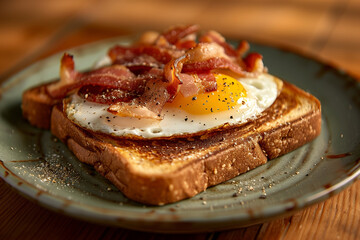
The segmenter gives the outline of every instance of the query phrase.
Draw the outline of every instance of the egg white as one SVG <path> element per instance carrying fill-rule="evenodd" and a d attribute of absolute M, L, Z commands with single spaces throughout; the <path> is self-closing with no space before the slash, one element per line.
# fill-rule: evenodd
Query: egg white
<path fill-rule="evenodd" d="M 115 116 L 107 111 L 108 105 L 100 104 L 87 101 L 75 94 L 70 97 L 70 102 L 66 105 L 65 112 L 69 119 L 84 128 L 94 131 L 121 137 L 124 136 L 134 136 L 146 138 L 154 138 L 178 136 L 192 134 L 206 130 L 219 127 L 225 124 L 233 125 L 234 124 L 241 124 L 257 117 L 259 114 L 272 105 L 278 95 L 278 88 L 275 77 L 268 74 L 262 74 L 255 78 L 242 78 L 238 79 L 247 92 L 247 96 L 238 100 L 238 104 L 234 109 L 202 115 L 198 115 L 190 114 L 180 108 L 169 107 L 165 106 L 161 113 L 163 120 L 140 119 L 138 118 Z"/>

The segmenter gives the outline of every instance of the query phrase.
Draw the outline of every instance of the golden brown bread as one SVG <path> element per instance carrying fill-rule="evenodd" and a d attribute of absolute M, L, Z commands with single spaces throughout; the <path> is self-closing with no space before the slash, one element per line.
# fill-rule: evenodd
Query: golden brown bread
<path fill-rule="evenodd" d="M 51 114 L 50 128 L 52 133 L 64 142 L 80 161 L 94 166 L 96 170 L 107 178 L 129 198 L 147 204 L 160 205 L 191 197 L 211 186 L 220 183 L 266 163 L 268 159 L 272 159 L 291 151 L 312 140 L 321 132 L 321 109 L 319 101 L 311 95 L 284 81 L 282 92 L 272 106 L 263 112 L 259 118 L 240 127 L 225 129 L 189 139 L 183 138 L 167 140 L 140 140 L 118 139 L 85 130 L 71 122 L 63 113 L 61 104 L 51 101 L 46 102 L 46 96 L 39 96 L 47 93 L 41 90 L 42 86 L 31 89 L 24 93 L 22 106 L 24 115 L 32 125 L 46 127 L 42 122 L 50 110 Z M 45 113 L 41 113 L 41 109 L 45 109 Z M 32 109 L 37 109 L 35 114 Z"/>
<path fill-rule="evenodd" d="M 50 118 L 52 111 L 53 106 L 59 102 L 59 100 L 54 99 L 49 96 L 46 90 L 46 86 L 50 84 L 44 84 L 37 86 L 31 88 L 24 92 L 22 98 L 22 112 L 24 117 L 33 125 L 39 128 L 48 129 L 50 128 Z"/>

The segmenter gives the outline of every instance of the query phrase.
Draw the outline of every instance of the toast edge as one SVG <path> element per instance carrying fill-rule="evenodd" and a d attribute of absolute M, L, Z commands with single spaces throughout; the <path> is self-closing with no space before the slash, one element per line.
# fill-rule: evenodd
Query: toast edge
<path fill-rule="evenodd" d="M 50 122 L 53 106 L 57 104 L 59 100 L 54 99 L 49 96 L 46 91 L 46 87 L 52 83 L 48 83 L 33 87 L 25 91 L 22 95 L 22 101 L 21 105 L 23 117 L 29 121 L 31 125 L 44 129 L 50 129 Z"/>

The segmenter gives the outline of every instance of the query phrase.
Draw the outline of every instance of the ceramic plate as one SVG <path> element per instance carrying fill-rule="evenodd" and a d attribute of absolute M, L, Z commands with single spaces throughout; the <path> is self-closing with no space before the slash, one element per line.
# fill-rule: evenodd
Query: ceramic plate
<path fill-rule="evenodd" d="M 66 147 L 47 131 L 32 127 L 22 118 L 20 105 L 22 92 L 29 87 L 57 78 L 58 74 L 60 55 L 56 55 L 34 64 L 3 83 L 0 104 L 0 176 L 9 184 L 23 194 L 44 206 L 77 218 L 138 230 L 162 232 L 192 232 L 221 230 L 246 226 L 287 214 L 328 198 L 356 180 L 360 173 L 360 84 L 348 75 L 330 66 L 291 52 L 267 46 L 252 44 L 252 50 L 260 52 L 264 56 L 264 60 L 271 73 L 293 83 L 316 96 L 322 102 L 322 133 L 316 140 L 282 157 L 273 160 L 264 165 L 217 186 L 212 187 L 190 199 L 160 207 L 145 206 L 129 200 L 110 183 L 90 167 L 79 162 Z M 84 46 L 69 51 L 75 55 L 76 69 L 83 70 L 92 67 L 95 61 L 105 55 L 108 48 L 116 42 L 127 43 L 123 38 Z"/>

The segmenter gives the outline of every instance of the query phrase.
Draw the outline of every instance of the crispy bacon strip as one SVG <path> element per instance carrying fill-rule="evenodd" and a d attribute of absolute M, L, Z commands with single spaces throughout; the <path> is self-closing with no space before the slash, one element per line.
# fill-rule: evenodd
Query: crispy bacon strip
<path fill-rule="evenodd" d="M 196 47 L 197 43 L 196 44 L 195 40 L 180 40 L 182 41 L 178 41 L 175 45 L 177 49 L 184 49 L 186 50 Z"/>
<path fill-rule="evenodd" d="M 214 74 L 209 71 L 207 72 L 203 72 L 197 73 L 197 77 L 198 76 L 200 80 L 201 78 L 201 83 L 203 88 L 203 92 L 207 92 L 216 91 L 217 89 L 217 84 L 216 79 L 214 75 Z"/>
<path fill-rule="evenodd" d="M 173 58 L 177 58 L 184 54 L 184 50 L 196 46 L 195 37 L 188 37 L 199 29 L 197 25 L 187 25 L 185 26 L 178 26 L 170 29 L 162 34 L 158 34 L 153 32 L 149 32 L 143 35 L 137 45 L 129 46 L 131 47 L 119 46 L 117 45 L 109 50 L 108 54 L 114 64 L 119 64 L 134 67 L 138 66 L 158 67 L 162 67 L 161 65 L 169 62 Z"/>
<path fill-rule="evenodd" d="M 238 46 L 235 48 L 233 46 L 226 42 L 226 39 L 219 33 L 215 31 L 208 31 L 199 38 L 199 42 L 210 43 L 216 43 L 221 46 L 229 57 L 240 58 L 248 51 L 250 47 L 248 42 L 247 41 L 243 41 L 239 42 Z"/>
<path fill-rule="evenodd" d="M 229 59 L 223 58 L 213 57 L 215 58 L 210 58 L 202 61 L 189 63 L 185 63 L 182 70 L 184 72 L 195 72 L 197 71 L 204 72 L 216 69 L 228 69 L 235 73 L 236 73 L 242 76 L 246 76 L 248 74 L 241 67 Z"/>
<path fill-rule="evenodd" d="M 209 31 L 200 37 L 199 42 L 211 43 L 215 43 L 222 47 L 223 48 L 226 55 L 230 57 L 234 61 L 243 69 L 247 69 L 246 64 L 242 58 L 249 49 L 250 47 L 248 42 L 247 41 L 243 41 L 239 42 L 238 46 L 235 48 L 233 46 L 226 42 L 226 40 L 222 35 L 215 31 Z"/>
<path fill-rule="evenodd" d="M 109 88 L 114 88 L 120 89 L 126 92 L 136 91 L 138 89 L 144 86 L 145 82 L 144 78 L 138 78 L 130 71 L 126 67 L 119 65 L 115 65 L 99 69 L 84 73 L 79 73 L 74 70 L 74 64 L 73 57 L 68 54 L 64 54 L 61 62 L 60 75 L 60 81 L 50 85 L 47 89 L 50 96 L 54 98 L 62 98 L 64 97 L 74 90 L 89 85 L 102 87 Z"/>
<path fill-rule="evenodd" d="M 167 87 L 165 83 L 161 81 L 155 80 L 149 80 L 146 85 L 144 93 L 138 98 L 134 98 L 131 102 L 119 102 L 110 106 L 108 109 L 108 111 L 116 115 L 127 117 L 144 118 L 160 120 L 161 116 L 160 114 L 165 104 L 168 100 L 170 96 L 166 88 Z"/>
<path fill-rule="evenodd" d="M 114 64 L 128 65 L 129 64 L 133 65 L 136 63 L 139 65 L 155 65 L 160 66 L 170 61 L 173 57 L 173 52 L 154 46 L 147 45 L 139 46 L 128 47 L 116 45 L 108 51 L 108 54 Z"/>
<path fill-rule="evenodd" d="M 179 74 L 182 80 L 183 81 L 179 91 L 184 97 L 188 97 L 193 96 L 199 93 L 200 92 L 208 92 L 215 91 L 217 88 L 217 83 L 214 75 L 209 71 L 207 72 L 200 72 L 191 74 L 189 73 L 183 73 Z"/>
<path fill-rule="evenodd" d="M 187 53 L 176 59 L 171 60 L 168 64 L 165 65 L 164 72 L 164 76 L 167 81 L 169 85 L 170 94 L 173 94 L 177 92 L 179 84 L 183 83 L 182 79 L 181 72 L 192 72 L 194 73 L 199 71 L 204 72 L 213 69 L 208 67 L 205 69 L 197 63 L 201 62 L 205 62 L 210 59 L 215 57 L 222 56 L 226 57 L 224 54 L 222 49 L 218 46 L 214 44 L 203 43 L 196 46 L 196 47 L 186 52 Z M 193 67 L 188 68 L 188 71 L 184 71 L 184 67 L 189 64 Z"/>
<path fill-rule="evenodd" d="M 139 85 L 143 84 L 144 80 L 138 78 L 127 68 L 121 65 L 111 65 L 113 66 L 106 67 L 89 72 L 82 74 L 78 79 L 79 85 L 83 86 L 87 85 L 91 85 L 102 86 L 112 88 L 118 88 L 125 91 L 132 91 L 136 89 Z"/>
<path fill-rule="evenodd" d="M 157 39 L 159 38 L 160 34 L 158 32 L 152 31 L 145 31 L 140 37 L 136 44 L 137 45 L 154 45 Z"/>
<path fill-rule="evenodd" d="M 244 56 L 246 52 L 250 49 L 250 46 L 248 42 L 243 40 L 244 41 L 241 41 L 238 45 L 236 49 L 236 51 L 240 57 Z"/>
<path fill-rule="evenodd" d="M 167 85 L 167 90 L 171 96 L 170 99 L 171 100 L 173 99 L 179 90 L 180 86 L 183 82 L 182 78 L 180 74 L 182 70 L 184 62 L 188 61 L 189 56 L 190 55 L 186 54 L 176 59 L 171 60 L 169 63 L 165 65 L 164 72 L 164 76 L 168 84 Z"/>
<path fill-rule="evenodd" d="M 225 39 L 222 35 L 215 31 L 208 31 L 208 32 L 201 36 L 199 40 L 199 42 L 208 43 L 215 43 L 221 46 L 224 50 L 227 56 L 236 58 L 239 56 L 238 52 L 229 44 L 227 43 Z"/>
<path fill-rule="evenodd" d="M 184 96 L 188 96 L 190 94 L 194 95 L 197 93 L 202 92 L 213 91 L 217 89 L 215 77 L 209 72 L 215 69 L 228 69 L 240 76 L 248 76 L 248 73 L 244 70 L 229 57 L 225 53 L 222 47 L 215 43 L 199 43 L 196 47 L 190 50 L 184 55 L 177 59 L 171 61 L 165 66 L 164 71 L 165 77 L 169 85 L 168 90 L 171 96 L 175 96 L 178 91 L 181 84 L 180 91 Z M 196 78 L 188 75 L 196 75 L 201 81 L 202 85 L 196 84 Z M 182 87 L 185 90 L 181 90 Z"/>
<path fill-rule="evenodd" d="M 200 87 L 200 81 L 196 80 L 198 79 L 197 75 L 193 74 L 188 74 L 181 73 L 179 74 L 179 78 L 181 78 L 182 82 L 182 84 L 179 90 L 179 91 L 184 97 L 188 97 L 196 95 L 199 91 Z"/>
<path fill-rule="evenodd" d="M 182 74 L 184 66 L 184 64 L 195 63 L 202 61 L 212 55 L 220 53 L 216 51 L 224 52 L 217 46 L 203 43 L 204 44 L 199 44 L 194 48 L 190 50 L 185 54 L 179 58 L 174 59 L 167 64 L 164 69 L 164 76 L 168 83 L 168 91 L 172 97 L 171 101 L 180 89 L 180 85 L 183 84 L 181 92 L 184 96 L 193 95 L 199 92 L 199 86 L 196 82 L 194 77 L 188 72 L 196 73 L 196 71 L 207 71 L 197 68 L 190 69 L 193 71 L 184 71 L 189 74 Z"/>
<path fill-rule="evenodd" d="M 96 86 L 89 85 L 87 86 L 81 87 L 78 92 L 79 96 L 80 96 L 88 101 L 103 104 L 107 104 L 109 105 L 114 104 L 118 102 L 127 102 L 141 95 L 144 89 L 140 88 L 139 87 L 136 91 L 128 92 L 124 91 L 120 89 L 115 89 L 107 88 Z"/>
<path fill-rule="evenodd" d="M 200 28 L 196 25 L 183 25 L 181 26 L 176 26 L 171 28 L 163 33 L 162 35 L 169 43 L 174 45 L 179 41 L 184 38 L 198 31 L 199 29 Z"/>
<path fill-rule="evenodd" d="M 263 56 L 258 53 L 250 53 L 245 57 L 244 61 L 247 67 L 247 71 L 250 72 L 262 72 L 266 69 L 264 69 L 264 65 L 262 60 Z"/>
<path fill-rule="evenodd" d="M 79 73 L 75 71 L 75 66 L 72 55 L 65 53 L 62 58 L 61 60 L 60 71 L 60 81 L 58 81 L 48 86 L 47 90 L 51 97 L 57 98 L 58 94 L 57 93 L 59 89 L 65 88 L 68 86 L 72 85 L 79 74 Z"/>
<path fill-rule="evenodd" d="M 250 53 L 242 60 L 244 64 L 239 64 L 238 60 L 231 58 L 225 54 L 221 47 L 215 43 L 200 43 L 196 47 L 192 49 L 187 52 L 189 60 L 183 63 L 181 72 L 204 72 L 209 71 L 215 69 L 227 69 L 231 71 L 239 76 L 246 77 L 250 77 L 255 75 L 255 73 L 264 72 L 264 67 L 261 54 L 255 53 Z"/>

